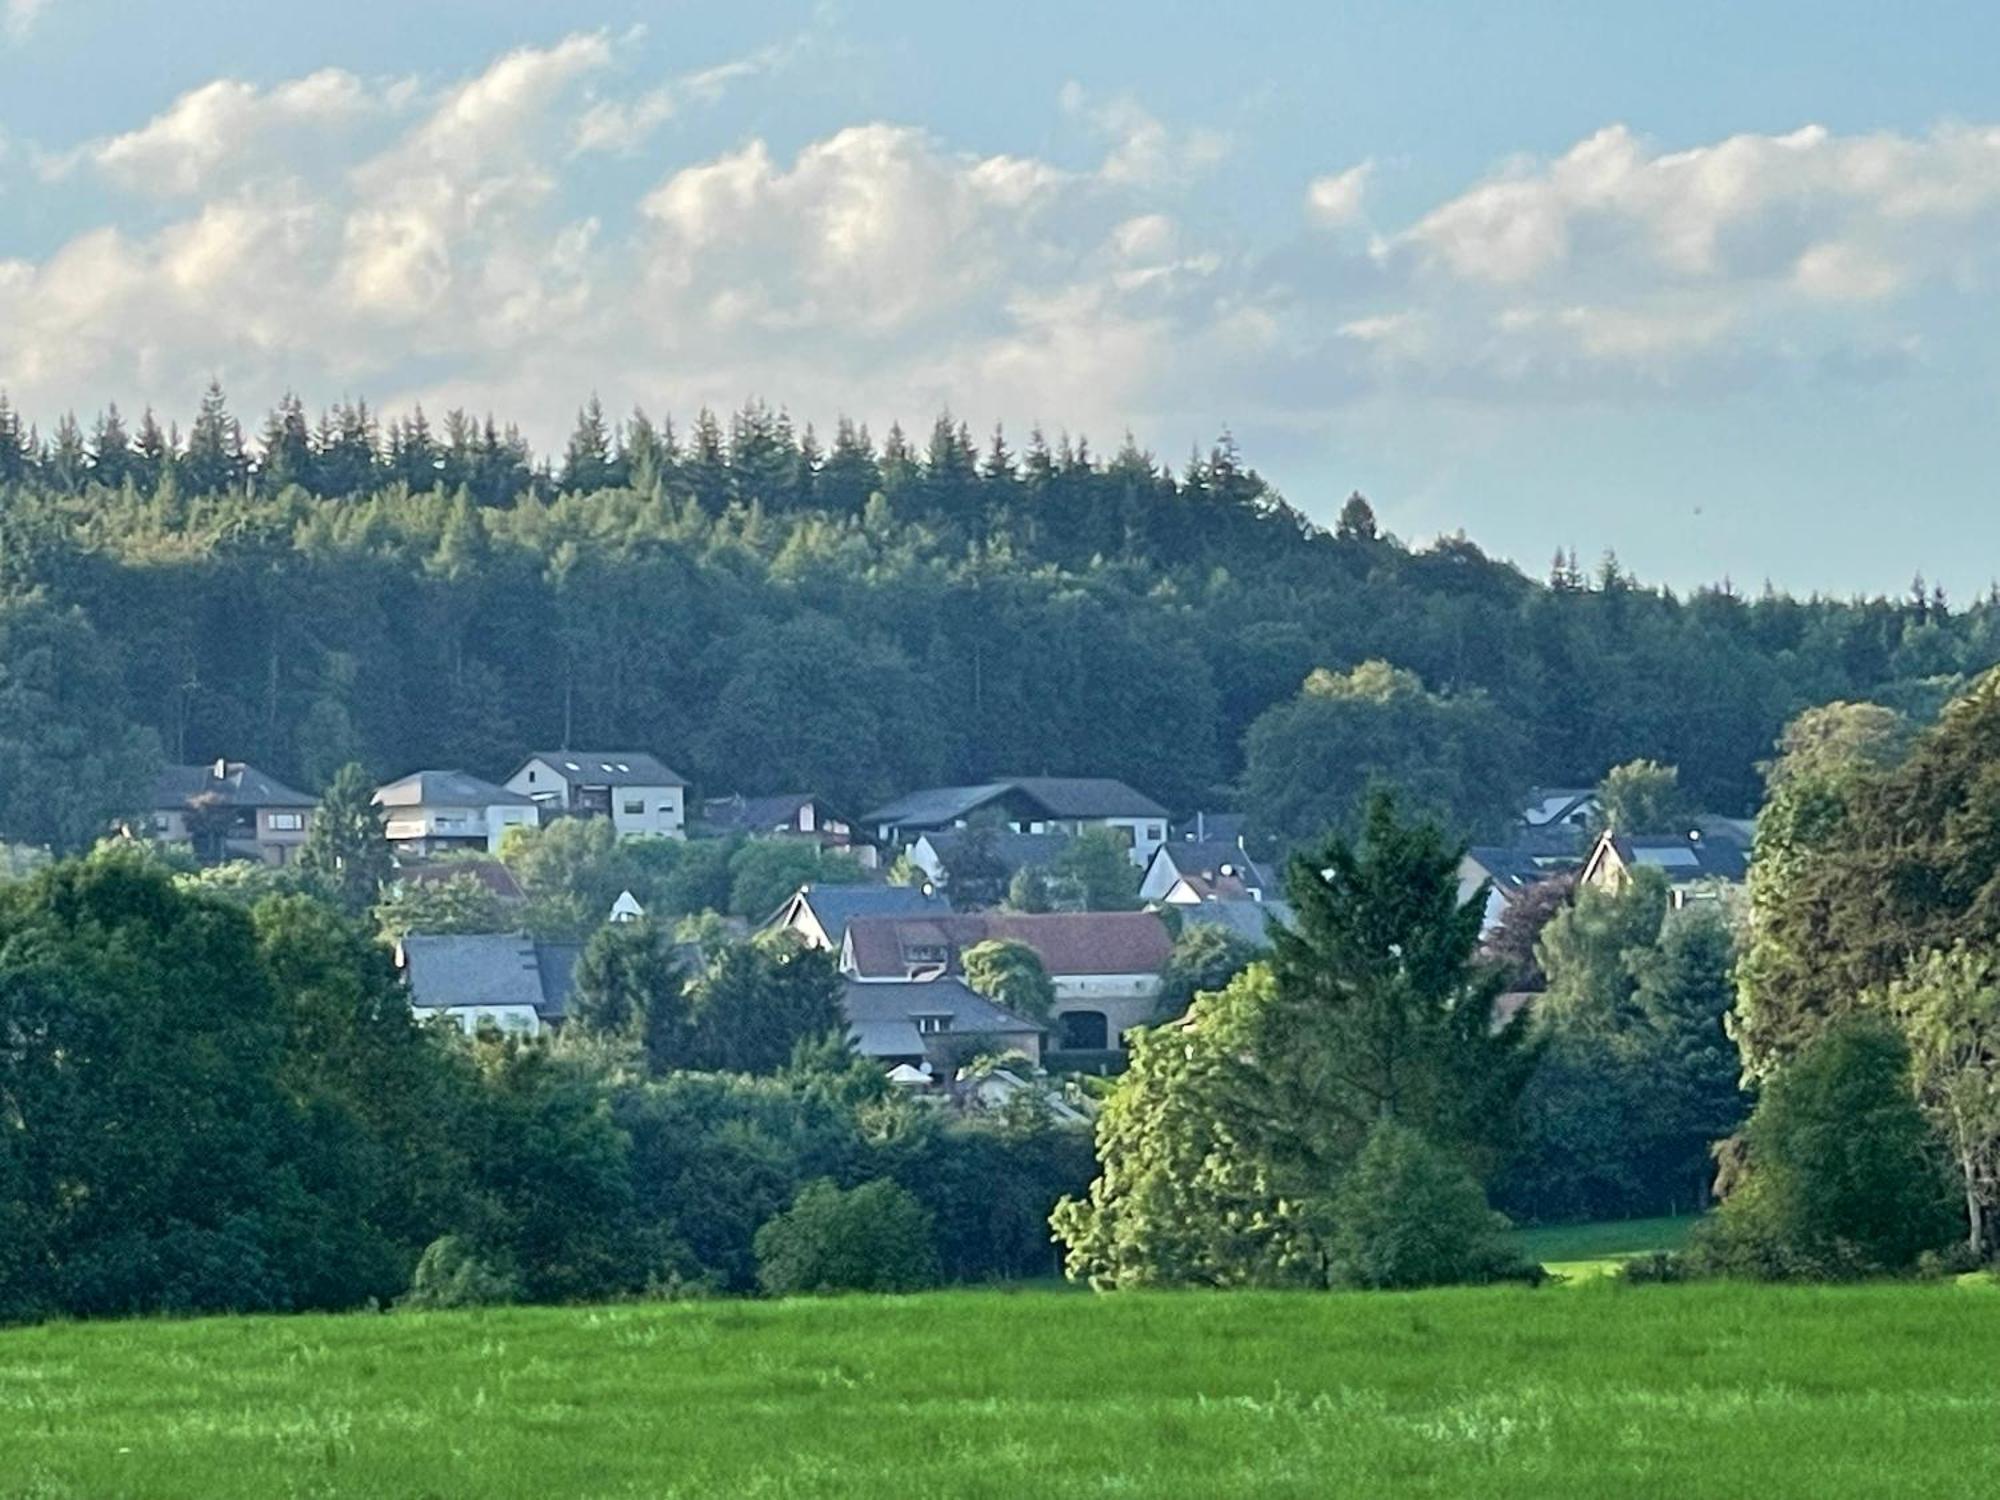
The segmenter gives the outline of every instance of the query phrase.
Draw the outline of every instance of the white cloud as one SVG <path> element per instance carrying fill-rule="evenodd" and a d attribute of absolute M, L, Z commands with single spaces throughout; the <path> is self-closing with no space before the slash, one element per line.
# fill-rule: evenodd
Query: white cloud
<path fill-rule="evenodd" d="M 4 4 L 0 4 L 0 35 L 15 43 L 25 41 L 53 0 L 4 0 Z"/>
<path fill-rule="evenodd" d="M 1064 112 L 1083 121 L 1108 144 L 1108 152 L 1098 172 L 1106 182 L 1143 186 L 1170 184 L 1201 176 L 1227 156 L 1229 139 L 1219 132 L 1198 128 L 1178 131 L 1164 124 L 1127 94 L 1104 100 L 1095 99 L 1078 82 L 1065 83 L 1059 97 Z"/>
<path fill-rule="evenodd" d="M 1314 179 L 1307 187 L 1307 211 L 1315 222 L 1326 227 L 1338 227 L 1354 221 L 1360 214 L 1367 185 L 1373 169 L 1373 162 L 1363 162 L 1339 172 Z"/>

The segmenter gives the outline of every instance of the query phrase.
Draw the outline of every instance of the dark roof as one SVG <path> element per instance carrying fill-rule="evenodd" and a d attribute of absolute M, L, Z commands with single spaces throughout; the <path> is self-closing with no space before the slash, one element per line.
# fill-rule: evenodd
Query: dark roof
<path fill-rule="evenodd" d="M 1009 788 L 1007 783 L 996 782 L 976 785 L 932 788 L 910 793 L 865 815 L 863 822 L 870 825 L 892 825 L 919 828 L 945 827 L 965 817 L 978 808 L 1001 797 Z"/>
<path fill-rule="evenodd" d="M 846 982 L 843 992 L 843 1012 L 858 1050 L 869 1056 L 920 1056 L 926 1047 L 913 1018 L 922 1015 L 950 1015 L 946 1035 L 1036 1035 L 1044 1028 L 1002 1008 L 956 979 L 942 978 L 930 981 Z"/>
<path fill-rule="evenodd" d="M 535 806 L 533 799 L 456 769 L 416 771 L 383 785 L 374 794 L 373 802 L 385 806 L 420 806 L 485 807 L 502 805 Z"/>
<path fill-rule="evenodd" d="M 799 809 L 809 804 L 825 811 L 820 799 L 811 793 L 786 793 L 761 796 L 734 795 L 707 799 L 703 805 L 703 819 L 711 828 L 763 832 L 794 826 Z"/>
<path fill-rule="evenodd" d="M 396 880 L 405 885 L 432 885 L 465 878 L 474 879 L 495 895 L 506 900 L 522 900 L 526 895 L 512 873 L 500 860 L 460 858 L 402 866 L 396 872 Z"/>
<path fill-rule="evenodd" d="M 180 808 L 207 797 L 220 806 L 248 808 L 272 807 L 309 809 L 317 806 L 317 799 L 283 784 L 245 762 L 220 761 L 202 765 L 171 765 L 162 768 L 155 783 L 153 807 L 160 809 Z"/>
<path fill-rule="evenodd" d="M 986 940 L 1018 941 L 1034 949 L 1051 976 L 1158 973 L 1164 966 L 1172 950 L 1172 939 L 1161 917 L 1151 912 L 1112 913 L 1079 913 L 942 915 L 927 917 L 858 917 L 849 924 L 848 935 L 855 971 L 864 978 L 902 977 L 923 960 L 911 957 L 915 950 L 943 948 L 954 970 L 964 950 Z"/>
<path fill-rule="evenodd" d="M 1576 866 L 1579 859 L 1572 853 L 1546 854 L 1531 847 L 1514 846 L 1475 846 L 1467 849 L 1465 857 L 1478 867 L 1493 883 L 1495 888 L 1504 892 L 1524 890 Z"/>
<path fill-rule="evenodd" d="M 1225 812 L 1202 812 L 1172 827 L 1170 836 L 1173 842 L 1216 842 L 1241 846 L 1247 837 L 1248 819 L 1243 813 Z"/>
<path fill-rule="evenodd" d="M 1167 809 L 1122 782 L 1111 778 L 1011 777 L 975 785 L 932 788 L 911 793 L 867 814 L 863 821 L 871 825 L 891 825 L 919 829 L 944 827 L 963 819 L 979 808 L 1015 791 L 1038 806 L 1050 817 L 1069 819 L 1129 818 L 1167 818 Z"/>
<path fill-rule="evenodd" d="M 1012 779 L 1011 784 L 1045 807 L 1055 816 L 1069 818 L 1167 818 L 1166 808 L 1119 780 L 1108 778 L 1029 777 Z"/>
<path fill-rule="evenodd" d="M 1268 890 L 1270 882 L 1262 868 L 1241 848 L 1233 843 L 1214 841 L 1205 842 L 1171 841 L 1161 846 L 1154 859 L 1166 858 L 1177 873 L 1203 896 L 1244 899 L 1250 892 Z"/>
<path fill-rule="evenodd" d="M 649 753 L 633 751 L 554 750 L 529 752 L 528 760 L 541 760 L 570 780 L 589 786 L 686 786 L 686 780 Z"/>
<path fill-rule="evenodd" d="M 837 950 L 853 920 L 864 917 L 950 913 L 950 899 L 938 894 L 926 895 L 919 886 L 860 884 L 850 885 L 810 884 L 799 890 L 777 920 L 788 925 L 795 907 L 803 901 Z"/>
<path fill-rule="evenodd" d="M 1074 840 L 1073 835 L 1057 833 L 1032 834 L 1001 829 L 990 831 L 991 851 L 1010 875 L 1024 868 L 1049 868 Z M 941 858 L 964 843 L 970 831 L 961 829 L 930 830 L 922 835 Z"/>
<path fill-rule="evenodd" d="M 560 1022 L 565 1012 L 580 944 L 540 942 L 523 933 L 411 935 L 402 939 L 401 950 L 413 1008 L 439 1010 L 486 1005 L 532 1006 L 543 1021 Z"/>
<path fill-rule="evenodd" d="M 1614 836 L 1610 842 L 1625 866 L 1656 868 L 1677 886 L 1701 880 L 1717 880 L 1737 884 L 1747 879 L 1748 851 L 1743 844 L 1727 837 L 1690 838 L 1684 835 Z"/>

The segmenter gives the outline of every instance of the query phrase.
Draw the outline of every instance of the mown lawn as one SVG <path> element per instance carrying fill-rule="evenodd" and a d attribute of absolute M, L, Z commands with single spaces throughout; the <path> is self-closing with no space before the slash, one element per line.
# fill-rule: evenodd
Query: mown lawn
<path fill-rule="evenodd" d="M 1954 1284 L 1826 1289 L 1600 1284 L 1571 1289 L 1506 1288 L 1397 1295 L 944 1293 L 908 1298 L 53 1326 L 0 1332 L 0 1492 L 10 1496 L 1002 1496 L 1417 1495 L 1874 1496 L 1984 1493 L 2000 1465 L 2000 1295 Z"/>

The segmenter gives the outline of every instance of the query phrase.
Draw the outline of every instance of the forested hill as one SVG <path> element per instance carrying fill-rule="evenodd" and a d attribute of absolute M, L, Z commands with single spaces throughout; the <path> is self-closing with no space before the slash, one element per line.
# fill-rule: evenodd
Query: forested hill
<path fill-rule="evenodd" d="M 1539 582 L 1457 538 L 1414 549 L 1378 532 L 1364 502 L 1351 502 L 1333 532 L 1308 524 L 1223 442 L 1176 474 L 1130 445 L 1107 459 L 1072 441 L 980 442 L 947 418 L 920 444 L 843 425 L 825 442 L 762 405 L 675 428 L 586 409 L 564 455 L 538 461 L 515 433 L 453 413 L 434 429 L 419 412 L 384 422 L 359 405 L 314 418 L 290 401 L 247 434 L 212 388 L 186 436 L 107 411 L 87 430 L 67 418 L 39 436 L 0 401 L 0 836 L 75 846 L 141 793 L 154 762 L 239 758 L 313 788 L 350 758 L 385 776 L 425 766 L 505 774 L 528 747 L 589 743 L 653 749 L 709 792 L 813 788 L 853 809 L 900 788 L 1011 771 L 1118 775 L 1182 810 L 1315 779 L 1318 753 L 1400 780 L 1474 826 L 1527 784 L 1591 783 L 1609 765 L 1641 755 L 1679 764 L 1684 785 L 1712 810 L 1749 811 L 1776 731 L 1802 705 L 1846 697 L 1924 709 L 1965 674 L 2000 660 L 2000 605 L 1956 609 L 1918 589 L 1908 601 L 1840 602 L 1707 590 L 1685 599 L 1637 584 L 1609 560 L 1586 576 L 1570 561 Z"/>

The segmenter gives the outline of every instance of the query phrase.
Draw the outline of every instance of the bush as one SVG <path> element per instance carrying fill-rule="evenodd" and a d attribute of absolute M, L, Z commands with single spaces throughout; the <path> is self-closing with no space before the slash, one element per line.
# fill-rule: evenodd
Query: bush
<path fill-rule="evenodd" d="M 448 1234 L 427 1245 L 415 1268 L 409 1290 L 397 1305 L 411 1310 L 439 1310 L 507 1304 L 517 1300 L 521 1291 L 515 1278 L 480 1256 L 465 1238 Z"/>
<path fill-rule="evenodd" d="M 1369 1288 L 1405 1288 L 1483 1282 L 1532 1275 L 1532 1269 L 1510 1254 L 1501 1238 L 1508 1221 L 1488 1207 L 1481 1188 L 1461 1162 L 1414 1131 L 1390 1120 L 1377 1124 L 1335 1198 L 1335 1225 L 1330 1241 L 1334 1280 L 1344 1285 Z"/>
<path fill-rule="evenodd" d="M 1632 1258 L 1619 1267 L 1617 1274 L 1619 1280 L 1627 1285 L 1678 1284 L 1694 1279 L 1697 1271 L 1687 1257 L 1668 1251 L 1655 1250 Z"/>
<path fill-rule="evenodd" d="M 1894 1028 L 1874 1018 L 1857 1017 L 1835 1024 L 1768 1083 L 1744 1133 L 1749 1157 L 1745 1175 L 1714 1217 L 1699 1228 L 1693 1250 L 1706 1269 L 1767 1279 L 1853 1277 L 1911 1270 L 1925 1251 L 1939 1249 L 1958 1233 L 1936 1141 L 1909 1088 L 1909 1046 Z"/>
<path fill-rule="evenodd" d="M 802 1189 L 790 1209 L 759 1228 L 754 1244 L 760 1286 L 773 1296 L 851 1291 L 907 1292 L 935 1285 L 940 1277 L 930 1214 L 911 1192 L 883 1178 L 846 1191 L 824 1178 Z"/>

